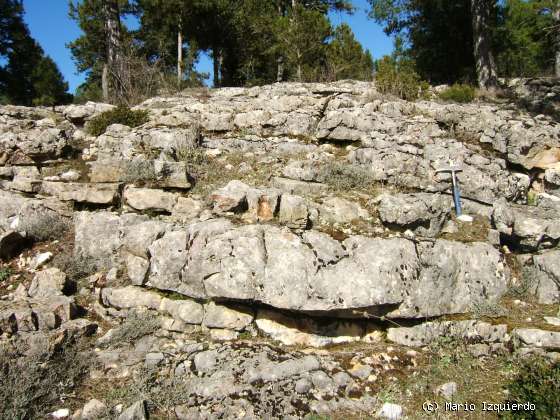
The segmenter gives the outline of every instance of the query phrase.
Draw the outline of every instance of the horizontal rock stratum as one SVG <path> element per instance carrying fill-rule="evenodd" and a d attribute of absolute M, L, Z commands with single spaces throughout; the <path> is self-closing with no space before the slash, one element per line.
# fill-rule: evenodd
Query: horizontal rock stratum
<path fill-rule="evenodd" d="M 110 261 L 116 255 L 136 252 L 144 263 L 144 285 L 160 289 L 177 292 L 195 299 L 229 300 L 264 304 L 280 309 L 346 317 L 365 317 L 383 315 L 395 318 L 414 318 L 468 312 L 476 302 L 497 300 L 506 290 L 509 278 L 509 272 L 500 253 L 490 245 L 482 242 L 468 244 L 440 239 L 415 242 L 404 238 L 374 238 L 352 236 L 340 242 L 323 233 L 304 234 L 300 236 L 286 228 L 264 225 L 249 225 L 234 227 L 227 219 L 217 219 L 191 224 L 180 230 L 172 230 L 171 226 L 141 220 L 135 215 L 81 212 L 76 215 L 76 245 L 79 257 Z"/>

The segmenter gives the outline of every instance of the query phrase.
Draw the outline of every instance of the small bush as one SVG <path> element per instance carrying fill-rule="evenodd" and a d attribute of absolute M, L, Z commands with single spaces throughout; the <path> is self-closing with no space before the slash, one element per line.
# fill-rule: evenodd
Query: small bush
<path fill-rule="evenodd" d="M 462 103 L 468 103 L 473 101 L 475 97 L 475 90 L 472 86 L 465 84 L 454 84 L 439 94 L 440 98 L 447 101 L 452 101 Z"/>
<path fill-rule="evenodd" d="M 543 358 L 537 357 L 524 361 L 516 378 L 508 385 L 509 397 L 509 402 L 521 404 L 530 402 L 535 405 L 535 411 L 511 411 L 504 415 L 503 418 L 512 419 L 551 419 L 556 418 L 560 412 L 560 362 L 552 362 Z"/>
<path fill-rule="evenodd" d="M 0 418 L 5 419 L 21 419 L 46 418 L 48 413 L 59 407 L 61 396 L 68 395 L 80 386 L 82 382 L 87 376 L 92 365 L 93 353 L 88 349 L 86 339 L 77 339 L 69 335 L 64 341 L 60 342 L 55 346 L 42 346 L 36 345 L 31 349 L 23 350 L 27 345 L 20 340 L 16 340 L 13 347 L 8 344 L 0 347 L 0 403 Z"/>
<path fill-rule="evenodd" d="M 113 345 L 117 347 L 135 342 L 138 339 L 144 336 L 152 334 L 159 330 L 161 326 L 160 321 L 157 317 L 148 313 L 136 312 L 132 311 L 123 323 L 114 329 L 110 338 L 109 342 L 104 345 L 109 346 Z"/>
<path fill-rule="evenodd" d="M 0 268 L 0 282 L 2 282 L 8 279 L 12 275 L 12 271 L 10 267 L 4 267 Z"/>
<path fill-rule="evenodd" d="M 75 281 L 80 280 L 100 270 L 100 267 L 92 260 L 81 257 L 77 257 L 72 254 L 72 251 L 68 251 L 56 255 L 52 264 L 55 266 L 65 273 L 66 273 L 69 278 Z"/>
<path fill-rule="evenodd" d="M 337 191 L 348 191 L 356 189 L 363 190 L 369 190 L 374 186 L 376 181 L 370 171 L 365 168 L 359 166 L 346 164 L 338 162 L 332 162 L 323 167 L 321 175 L 321 180 Z"/>
<path fill-rule="evenodd" d="M 391 57 L 386 56 L 378 62 L 378 67 L 376 75 L 376 87 L 380 93 L 394 95 L 405 100 L 415 100 L 424 95 L 429 86 L 426 82 L 422 81 L 420 77 L 415 71 L 411 62 L 405 61 L 398 61 Z"/>
<path fill-rule="evenodd" d="M 155 181 L 157 177 L 153 163 L 149 161 L 133 161 L 127 164 L 127 170 L 122 180 L 123 182 L 130 183 L 141 182 L 145 183 L 146 182 Z"/>
<path fill-rule="evenodd" d="M 123 106 L 119 106 L 111 110 L 102 113 L 88 122 L 87 126 L 87 130 L 91 135 L 96 136 L 102 135 L 111 124 L 120 124 L 132 127 L 137 127 L 147 122 L 149 113 L 145 110 L 131 110 L 130 108 Z"/>
<path fill-rule="evenodd" d="M 25 231 L 28 237 L 37 242 L 60 239 L 70 228 L 70 224 L 68 220 L 56 213 L 48 210 L 43 211 L 36 211 L 25 218 L 20 227 L 20 230 Z"/>
<path fill-rule="evenodd" d="M 185 145 L 177 148 L 176 152 L 176 156 L 177 160 L 185 162 L 188 166 L 197 168 L 197 166 L 204 165 L 208 163 L 209 159 L 205 152 L 201 147 L 195 146 Z"/>

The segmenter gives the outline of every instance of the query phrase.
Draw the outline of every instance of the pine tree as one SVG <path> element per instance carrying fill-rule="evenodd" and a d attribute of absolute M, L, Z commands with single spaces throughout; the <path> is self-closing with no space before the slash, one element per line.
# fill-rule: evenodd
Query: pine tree
<path fill-rule="evenodd" d="M 361 44 L 356 40 L 350 27 L 346 24 L 341 24 L 335 30 L 333 34 L 333 38 L 328 47 L 327 52 L 327 61 L 329 78 L 335 80 L 346 79 L 367 80 L 371 80 L 373 72 L 373 60 L 369 51 L 364 51 Z"/>
<path fill-rule="evenodd" d="M 278 42 L 285 55 L 286 69 L 293 79 L 299 81 L 312 81 L 317 80 L 321 69 L 325 63 L 327 43 L 331 32 L 331 25 L 323 13 L 296 5 L 287 16 L 280 18 L 277 24 Z"/>
<path fill-rule="evenodd" d="M 32 75 L 32 81 L 34 92 L 34 98 L 32 101 L 33 105 L 51 106 L 68 103 L 72 100 L 72 95 L 68 94 L 68 83 L 64 81 L 63 77 L 54 61 L 49 56 L 43 56 L 34 69 Z"/>
<path fill-rule="evenodd" d="M 474 81 L 476 77 L 475 69 L 470 0 L 368 0 L 372 7 L 370 15 L 374 20 L 385 25 L 384 31 L 389 35 L 400 36 L 405 39 L 407 46 L 407 54 L 415 63 L 416 69 L 422 78 L 434 84 L 443 83 L 453 83 L 459 81 Z"/>
<path fill-rule="evenodd" d="M 44 52 L 37 42 L 32 38 L 26 25 L 23 20 L 23 6 L 21 2 L 8 0 L 0 0 L 1 4 L 0 27 L 0 51 L 7 63 L 0 71 L 0 84 L 2 101 L 20 105 L 51 105 L 67 103 L 72 97 L 67 93 L 68 87 L 56 65 L 49 57 L 45 56 Z"/>
<path fill-rule="evenodd" d="M 504 77 L 530 77 L 554 73 L 554 58 L 551 52 L 555 49 L 554 39 L 549 29 L 554 26 L 554 20 L 551 11 L 547 11 L 545 6 L 541 0 L 507 0 L 500 12 L 500 16 L 496 39 L 498 73 Z"/>
<path fill-rule="evenodd" d="M 174 68 L 179 86 L 200 84 L 200 75 L 194 69 L 198 56 L 198 50 L 195 38 L 193 18 L 196 4 L 194 0 L 136 0 L 135 14 L 140 18 L 140 28 L 134 35 L 141 45 L 140 50 L 149 60 L 159 60 L 164 63 L 164 67 L 170 71 Z"/>
<path fill-rule="evenodd" d="M 78 23 L 83 34 L 75 40 L 66 45 L 70 50 L 78 71 L 87 73 L 86 86 L 81 86 L 80 92 L 89 92 L 93 96 L 100 96 L 103 84 L 103 74 L 105 74 L 106 88 L 108 89 L 109 83 L 107 79 L 111 71 L 119 74 L 114 68 L 110 70 L 109 65 L 114 64 L 117 52 L 115 42 L 127 44 L 130 42 L 130 35 L 124 26 L 118 28 L 119 34 L 111 33 L 109 29 L 116 30 L 115 25 L 120 26 L 119 21 L 121 16 L 132 13 L 133 9 L 128 0 L 119 0 L 110 7 L 106 0 L 82 0 L 78 2 L 71 0 L 69 4 L 69 16 Z M 107 22 L 110 16 L 112 22 Z M 111 50 L 111 59 L 108 55 Z M 121 38 L 118 42 L 115 38 Z"/>

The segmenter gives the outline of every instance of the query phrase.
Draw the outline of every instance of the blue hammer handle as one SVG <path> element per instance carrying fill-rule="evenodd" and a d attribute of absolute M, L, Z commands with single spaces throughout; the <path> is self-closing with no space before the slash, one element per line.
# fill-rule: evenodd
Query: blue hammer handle
<path fill-rule="evenodd" d="M 455 171 L 452 172 L 453 195 L 456 214 L 457 217 L 461 216 L 462 212 L 460 197 L 460 192 L 457 180 Z"/>

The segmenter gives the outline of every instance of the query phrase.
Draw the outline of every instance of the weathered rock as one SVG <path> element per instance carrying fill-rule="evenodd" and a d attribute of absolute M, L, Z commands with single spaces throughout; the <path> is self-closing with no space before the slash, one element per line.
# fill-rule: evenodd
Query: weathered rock
<path fill-rule="evenodd" d="M 309 223 L 309 212 L 308 207 L 305 201 L 302 197 L 285 194 L 281 198 L 279 216 L 279 222 L 291 228 L 298 229 L 305 229 Z"/>
<path fill-rule="evenodd" d="M 189 197 L 178 197 L 177 204 L 173 207 L 172 212 L 173 217 L 181 221 L 188 221 L 193 219 L 199 216 L 203 209 L 203 205 L 201 201 L 193 199 Z"/>
<path fill-rule="evenodd" d="M 451 400 L 452 398 L 457 392 L 458 387 L 456 382 L 448 382 L 441 385 L 436 388 L 436 394 L 439 395 L 443 396 L 446 400 Z"/>
<path fill-rule="evenodd" d="M 312 230 L 304 232 L 302 236 L 303 241 L 312 247 L 316 255 L 318 261 L 320 265 L 325 266 L 331 263 L 335 263 L 348 255 L 348 253 L 341 243 L 330 236 L 324 233 Z"/>
<path fill-rule="evenodd" d="M 28 291 L 29 296 L 34 297 L 48 297 L 63 294 L 64 289 L 68 287 L 67 276 L 57 268 L 50 268 L 39 272 L 34 277 Z"/>
<path fill-rule="evenodd" d="M 200 324 L 203 322 L 204 310 L 202 305 L 192 300 L 174 300 L 163 298 L 160 305 L 159 310 L 167 312 L 175 319 L 179 320 L 188 324 Z"/>
<path fill-rule="evenodd" d="M 533 275 L 531 279 L 533 289 L 536 295 L 538 302 L 544 304 L 552 304 L 560 302 L 560 251 L 552 250 L 539 255 L 533 256 L 533 268 L 531 272 Z"/>
<path fill-rule="evenodd" d="M 499 200 L 494 206 L 492 218 L 497 230 L 517 246 L 523 249 L 534 251 L 539 249 L 552 248 L 556 246 L 560 239 L 560 227 L 557 222 L 558 214 L 556 210 L 538 207 L 509 204 L 504 200 Z"/>
<path fill-rule="evenodd" d="M 402 229 L 409 229 L 420 235 L 434 237 L 438 235 L 442 228 L 451 211 L 452 206 L 452 202 L 450 198 L 439 194 L 418 193 L 416 194 L 397 194 L 393 195 L 385 194 L 378 198 L 379 203 L 378 208 L 380 218 L 382 222 L 390 226 L 397 226 Z"/>
<path fill-rule="evenodd" d="M 378 413 L 379 417 L 391 420 L 397 420 L 401 418 L 403 413 L 403 409 L 401 405 L 385 402 Z"/>
<path fill-rule="evenodd" d="M 148 216 L 131 213 L 120 214 L 109 212 L 84 212 L 74 212 L 75 234 L 74 256 L 80 259 L 93 264 L 98 269 L 104 269 L 109 270 L 113 265 L 121 261 L 119 250 L 127 251 L 135 255 L 147 258 L 147 249 L 153 240 L 162 234 L 168 228 L 166 223 L 155 221 L 149 221 Z"/>
<path fill-rule="evenodd" d="M 329 223 L 349 223 L 355 220 L 362 219 L 366 219 L 369 217 L 369 213 L 358 204 L 338 197 L 330 197 L 332 198 L 325 199 L 319 207 L 320 218 Z"/>
<path fill-rule="evenodd" d="M 92 399 L 86 403 L 82 409 L 80 420 L 94 420 L 100 417 L 105 414 L 106 410 L 108 409 L 106 405 L 102 402 L 96 399 Z"/>
<path fill-rule="evenodd" d="M 248 208 L 247 199 L 246 197 L 249 186 L 237 180 L 232 180 L 225 187 L 212 193 L 209 198 L 213 205 L 213 211 L 217 213 L 236 212 L 245 212 Z"/>
<path fill-rule="evenodd" d="M 157 189 L 139 188 L 128 186 L 124 189 L 123 197 L 126 204 L 135 210 L 144 211 L 157 211 L 161 212 L 163 211 L 171 213 L 177 203 L 178 195 L 173 193 L 167 192 Z"/>
<path fill-rule="evenodd" d="M 121 224 L 121 219 L 118 214 L 105 212 L 94 213 L 92 212 L 76 212 L 74 217 L 75 229 L 75 249 L 74 253 L 76 258 L 81 258 L 95 261 L 98 265 L 102 266 L 107 264 L 120 245 L 119 229 Z"/>
<path fill-rule="evenodd" d="M 387 331 L 387 338 L 396 343 L 412 347 L 419 347 L 428 345 L 441 337 L 452 337 L 459 340 L 467 340 L 472 343 L 473 341 L 487 343 L 506 342 L 509 338 L 507 335 L 507 325 L 494 325 L 484 322 L 472 320 L 466 321 L 456 321 L 428 322 L 412 327 L 405 327 L 389 328 Z"/>
<path fill-rule="evenodd" d="M 321 183 L 315 182 L 308 182 L 290 179 L 288 178 L 274 177 L 272 180 L 272 185 L 277 188 L 283 192 L 288 194 L 299 195 L 314 195 L 322 193 L 327 191 L 328 189 L 327 185 Z"/>
<path fill-rule="evenodd" d="M 237 330 L 240 331 L 246 328 L 252 322 L 254 317 L 250 310 L 246 308 L 224 306 L 212 302 L 204 306 L 205 313 L 203 323 L 203 325 L 209 328 L 213 328 Z"/>
<path fill-rule="evenodd" d="M 149 260 L 145 258 L 137 256 L 131 253 L 126 253 L 125 260 L 128 275 L 133 285 L 142 286 L 146 282 L 149 269 Z"/>
<path fill-rule="evenodd" d="M 425 144 L 423 140 L 414 141 L 408 138 L 402 140 L 396 145 L 391 141 L 377 141 L 374 148 L 361 148 L 350 153 L 349 158 L 350 163 L 361 165 L 370 169 L 375 180 L 388 182 L 392 184 L 406 188 L 415 188 L 430 192 L 438 192 L 449 191 L 451 187 L 450 177 L 446 174 L 436 174 L 437 169 L 448 165 L 449 156 L 453 156 L 457 164 L 463 166 L 463 171 L 457 175 L 461 186 L 462 196 L 469 199 L 491 204 L 499 197 L 505 197 L 511 199 L 523 194 L 528 188 L 528 181 L 519 179 L 507 171 L 505 161 L 499 158 L 489 159 L 471 151 L 462 143 L 452 140 L 430 139 Z"/>
<path fill-rule="evenodd" d="M 428 316 L 446 313 L 462 313 L 470 311 L 472 305 L 480 301 L 489 302 L 494 302 L 506 292 L 510 273 L 501 254 L 494 248 L 487 243 L 475 242 L 470 244 L 444 240 L 438 240 L 433 245 L 427 242 L 418 244 L 419 261 L 422 267 L 418 280 L 400 307 L 389 315 L 396 317 L 419 317 L 420 312 Z"/>
<path fill-rule="evenodd" d="M 56 196 L 60 201 L 73 201 L 81 203 L 85 203 L 105 205 L 111 204 L 117 199 L 119 184 L 99 184 L 77 183 L 66 183 L 43 181 L 41 188 L 41 194 Z"/>
<path fill-rule="evenodd" d="M 127 309 L 141 307 L 145 307 L 151 309 L 158 310 L 162 302 L 162 298 L 159 294 L 134 286 L 129 286 L 122 288 L 106 288 L 101 291 L 101 299 L 104 305 L 114 307 L 118 309 Z"/>
<path fill-rule="evenodd" d="M 198 372 L 206 373 L 212 370 L 216 367 L 217 363 L 218 353 L 214 350 L 209 350 L 211 351 L 206 351 L 198 353 L 194 356 L 194 366 Z"/>
<path fill-rule="evenodd" d="M 299 316 L 290 317 L 277 311 L 265 310 L 259 310 L 255 321 L 258 328 L 264 333 L 272 338 L 286 345 L 297 345 L 315 347 L 321 347 L 329 345 L 359 341 L 365 333 L 363 326 L 355 322 L 349 321 L 332 321 L 329 323 L 320 322 L 316 321 L 311 318 L 303 318 Z"/>
<path fill-rule="evenodd" d="M 63 112 L 64 117 L 73 122 L 78 124 L 90 119 L 98 115 L 103 112 L 113 109 L 114 105 L 90 102 L 85 103 L 87 104 L 81 105 L 70 105 L 65 108 Z"/>
<path fill-rule="evenodd" d="M 251 187 L 237 180 L 232 180 L 226 186 L 212 193 L 209 198 L 213 207 L 213 211 L 218 214 L 230 212 L 241 213 L 246 213 L 245 218 L 255 220 L 260 220 L 265 221 L 270 220 L 276 215 L 280 193 L 278 190 L 269 188 L 265 189 L 259 189 Z"/>
<path fill-rule="evenodd" d="M 305 356 L 300 359 L 293 359 L 278 363 L 271 362 L 264 364 L 253 370 L 246 372 L 250 383 L 254 383 L 260 380 L 264 382 L 269 382 L 276 381 L 296 375 L 299 375 L 306 372 L 312 372 L 320 369 L 320 364 L 317 358 L 313 356 Z"/>
<path fill-rule="evenodd" d="M 22 166 L 18 167 L 14 167 L 12 171 L 13 175 L 12 181 L 5 184 L 8 188 L 14 190 L 33 194 L 39 192 L 41 185 L 41 176 L 37 167 L 33 166 Z"/>
<path fill-rule="evenodd" d="M 143 258 L 148 259 L 148 248 L 154 241 L 162 237 L 168 227 L 167 223 L 155 220 L 146 220 L 139 223 L 133 223 L 129 226 L 123 226 L 122 230 L 124 238 L 123 241 L 123 247 L 130 253 Z"/>
<path fill-rule="evenodd" d="M 512 335 L 519 340 L 520 340 L 521 344 L 530 347 L 541 348 L 547 350 L 560 350 L 560 332 L 548 331 L 530 328 L 518 328 L 513 330 Z"/>
<path fill-rule="evenodd" d="M 137 401 L 131 406 L 124 410 L 122 414 L 119 415 L 118 420 L 147 420 L 147 416 L 146 412 L 145 403 L 144 401 Z"/>

